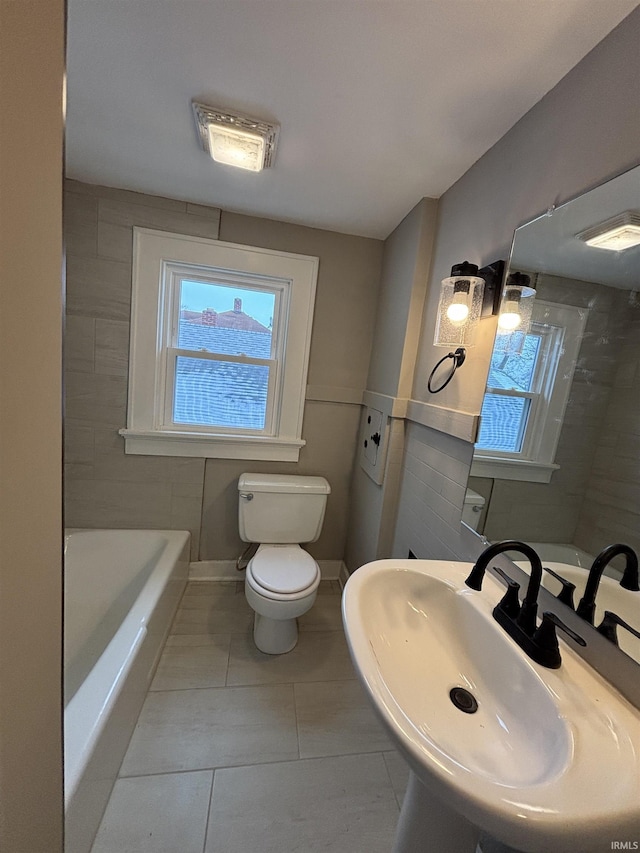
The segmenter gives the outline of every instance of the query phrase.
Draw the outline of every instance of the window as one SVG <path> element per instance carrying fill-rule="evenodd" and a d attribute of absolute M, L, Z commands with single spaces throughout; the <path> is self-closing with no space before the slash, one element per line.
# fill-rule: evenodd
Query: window
<path fill-rule="evenodd" d="M 318 259 L 311 257 L 135 228 L 128 412 L 127 428 L 123 431 L 127 453 L 296 461 L 303 442 L 301 433 Z"/>
<path fill-rule="evenodd" d="M 481 415 L 480 429 L 475 448 L 472 475 L 478 476 L 548 482 L 557 466 L 554 459 L 587 314 L 585 309 L 538 301 L 534 305 L 532 325 L 519 354 L 508 353 L 507 336 L 497 336 L 493 351 Z"/>

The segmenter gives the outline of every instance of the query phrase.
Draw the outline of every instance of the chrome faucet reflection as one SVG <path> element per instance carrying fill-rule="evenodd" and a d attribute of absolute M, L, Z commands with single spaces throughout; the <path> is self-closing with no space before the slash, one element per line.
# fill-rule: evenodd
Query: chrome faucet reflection
<path fill-rule="evenodd" d="M 608 546 L 596 557 L 590 570 L 585 590 L 576 610 L 578 615 L 593 625 L 594 619 L 596 594 L 604 570 L 614 557 L 622 554 L 626 559 L 626 567 L 619 586 L 631 591 L 639 591 L 638 560 L 636 553 L 632 548 L 624 544 L 619 543 Z"/>

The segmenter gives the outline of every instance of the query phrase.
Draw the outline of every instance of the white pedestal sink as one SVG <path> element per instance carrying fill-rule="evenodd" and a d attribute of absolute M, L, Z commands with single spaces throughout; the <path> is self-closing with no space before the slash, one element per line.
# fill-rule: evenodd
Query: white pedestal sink
<path fill-rule="evenodd" d="M 400 820 L 394 853 L 473 853 L 480 830 L 517 849 L 531 853 L 586 853 L 609 850 L 613 841 L 640 841 L 640 714 L 566 645 L 561 644 L 563 663 L 559 670 L 547 669 L 531 661 L 494 620 L 491 611 L 504 593 L 504 586 L 488 574 L 479 593 L 463 585 L 472 564 L 440 561 L 384 560 L 363 566 L 348 579 L 343 598 L 344 625 L 354 664 L 377 713 L 413 772 Z M 449 691 L 461 687 L 477 701 L 477 710 L 466 712 L 453 704 Z"/>

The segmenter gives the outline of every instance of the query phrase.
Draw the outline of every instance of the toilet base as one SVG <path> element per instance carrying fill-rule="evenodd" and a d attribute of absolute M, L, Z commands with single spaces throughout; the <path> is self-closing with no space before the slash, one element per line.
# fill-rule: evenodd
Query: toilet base
<path fill-rule="evenodd" d="M 254 616 L 254 625 L 253 636 L 256 647 L 264 653 L 274 655 L 283 654 L 290 651 L 296 646 L 298 639 L 298 631 L 296 618 L 281 620 L 273 619 L 256 612 Z"/>

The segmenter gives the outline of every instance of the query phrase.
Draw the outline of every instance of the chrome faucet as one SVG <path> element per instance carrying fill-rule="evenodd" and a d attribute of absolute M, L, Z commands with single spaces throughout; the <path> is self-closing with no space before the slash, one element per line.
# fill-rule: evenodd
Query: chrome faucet
<path fill-rule="evenodd" d="M 633 591 L 639 591 L 638 564 L 638 559 L 634 550 L 625 544 L 614 544 L 605 548 L 595 559 L 590 569 L 585 590 L 576 610 L 577 614 L 591 624 L 594 624 L 595 601 L 597 590 L 604 570 L 614 557 L 623 554 L 626 558 L 626 566 L 620 584 L 623 588 Z"/>

